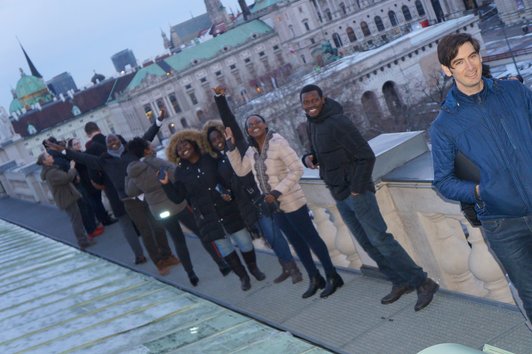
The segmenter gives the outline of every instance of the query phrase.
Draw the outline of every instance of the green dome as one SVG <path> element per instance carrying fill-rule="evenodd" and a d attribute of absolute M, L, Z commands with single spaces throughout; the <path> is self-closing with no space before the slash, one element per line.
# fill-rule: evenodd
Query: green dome
<path fill-rule="evenodd" d="M 15 91 L 18 100 L 22 106 L 30 106 L 36 103 L 41 102 L 48 102 L 52 100 L 52 96 L 46 85 L 43 80 L 34 76 L 28 75 L 22 72 L 21 77 L 17 83 Z"/>

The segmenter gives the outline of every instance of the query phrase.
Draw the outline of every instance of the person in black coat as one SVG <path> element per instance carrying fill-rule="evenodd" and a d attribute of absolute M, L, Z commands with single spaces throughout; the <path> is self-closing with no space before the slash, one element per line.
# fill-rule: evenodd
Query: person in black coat
<path fill-rule="evenodd" d="M 417 290 L 418 297 L 415 307 L 415 311 L 421 310 L 431 302 L 434 294 L 440 286 L 427 276 L 426 272 L 414 262 L 408 254 L 387 230 L 387 225 L 379 209 L 375 195 L 375 189 L 372 179 L 375 156 L 371 148 L 355 126 L 344 114 L 342 106 L 332 99 L 324 97 L 321 89 L 315 85 L 306 85 L 300 92 L 300 100 L 307 117 L 309 135 L 312 151 L 303 157 L 303 163 L 309 168 L 319 168 L 319 173 L 336 201 L 337 208 L 345 223 L 360 245 L 377 264 L 380 270 L 392 283 L 392 291 L 381 299 L 381 304 L 389 304 L 395 302 L 404 294 Z"/>
<path fill-rule="evenodd" d="M 259 281 L 265 279 L 265 275 L 257 267 L 255 251 L 249 234 L 241 217 L 236 203 L 228 190 L 229 184 L 220 177 L 218 171 L 218 161 L 205 153 L 205 144 L 199 131 L 188 129 L 179 132 L 173 135 L 167 149 L 168 160 L 176 164 L 174 183 L 170 183 L 168 176 L 161 180 L 163 187 L 169 198 L 175 203 L 180 203 L 186 199 L 191 207 L 203 242 L 211 242 L 223 257 L 240 280 L 242 291 L 250 289 L 250 279 L 235 250 L 232 241 L 236 243 L 244 259 L 250 273 Z"/>
<path fill-rule="evenodd" d="M 225 153 L 225 139 L 224 126 L 222 121 L 212 120 L 205 123 L 202 131 L 204 140 L 208 141 L 207 150 L 211 156 L 217 159 L 218 163 L 218 171 L 224 180 L 230 181 L 230 190 L 238 206 L 241 215 L 249 231 L 257 228 L 262 236 L 263 236 L 274 251 L 282 268 L 282 273 L 274 279 L 274 283 L 279 283 L 291 277 L 294 284 L 302 281 L 302 275 L 290 251 L 287 241 L 282 235 L 280 230 L 271 216 L 264 215 L 258 205 L 262 197 L 261 193 L 256 184 L 254 176 L 251 172 L 245 176 L 241 177 L 236 175 Z M 226 119 L 226 110 L 220 110 Z M 220 106 L 219 99 L 216 104 Z"/>
<path fill-rule="evenodd" d="M 91 203 L 94 207 L 96 215 L 103 225 L 108 225 L 113 223 L 113 219 L 109 217 L 108 213 L 103 214 L 100 207 L 101 201 L 101 191 L 104 191 L 110 204 L 112 210 L 115 217 L 118 218 L 126 214 L 123 204 L 111 180 L 103 171 L 95 169 L 88 168 L 88 172 L 91 183 L 95 188 L 95 192 L 88 194 L 92 200 Z M 94 122 L 87 122 L 85 126 L 85 131 L 90 140 L 85 145 L 86 153 L 99 157 L 107 152 L 106 136 L 102 134 L 98 125 Z M 119 137 L 125 145 L 125 139 L 119 136 Z"/>

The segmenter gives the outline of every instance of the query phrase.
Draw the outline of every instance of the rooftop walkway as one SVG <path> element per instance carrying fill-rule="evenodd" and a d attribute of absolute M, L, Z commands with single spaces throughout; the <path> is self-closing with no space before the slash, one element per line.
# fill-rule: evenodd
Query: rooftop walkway
<path fill-rule="evenodd" d="M 515 307 L 442 291 L 438 292 L 432 304 L 418 313 L 414 313 L 415 293 L 405 296 L 394 304 L 383 306 L 379 300 L 389 289 L 389 284 L 381 279 L 352 272 L 342 271 L 346 285 L 328 299 L 313 298 L 304 300 L 300 296 L 306 288 L 306 282 L 294 285 L 287 281 L 278 285 L 271 282 L 280 270 L 275 257 L 268 253 L 259 253 L 257 262 L 268 277 L 264 282 L 252 281 L 252 290 L 240 292 L 238 279 L 233 275 L 223 278 L 194 237 L 188 238 L 191 254 L 200 282 L 197 287 L 191 287 L 181 266 L 174 268 L 168 276 L 160 277 L 152 264 L 133 265 L 133 256 L 120 235 L 118 225 L 109 226 L 88 255 L 12 225 L 16 224 L 68 245 L 75 243 L 66 215 L 53 207 L 6 198 L 0 200 L 0 217 L 10 223 L 0 222 L 0 350 L 4 353 L 49 353 L 53 352 L 124 353 L 317 353 L 321 352 L 402 354 L 415 353 L 437 343 L 453 342 L 480 349 L 487 344 L 518 354 L 532 354 L 532 333 L 526 328 L 522 317 Z"/>

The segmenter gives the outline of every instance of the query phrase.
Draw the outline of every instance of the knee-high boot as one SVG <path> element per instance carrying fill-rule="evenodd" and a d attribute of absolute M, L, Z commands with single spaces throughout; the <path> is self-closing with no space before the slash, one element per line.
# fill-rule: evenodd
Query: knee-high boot
<path fill-rule="evenodd" d="M 212 242 L 207 241 L 207 242 L 202 241 L 202 245 L 207 252 L 211 257 L 218 267 L 223 276 L 227 276 L 231 271 L 230 267 L 226 262 L 218 253 L 213 246 Z"/>
<path fill-rule="evenodd" d="M 246 270 L 242 264 L 239 257 L 235 250 L 228 255 L 224 257 L 225 260 L 230 267 L 233 271 L 239 278 L 241 282 L 241 290 L 245 291 L 249 290 L 251 287 L 249 275 L 248 275 Z"/>
<path fill-rule="evenodd" d="M 258 281 L 263 281 L 266 277 L 266 275 L 262 272 L 260 270 L 257 266 L 256 259 L 256 254 L 254 249 L 250 250 L 252 251 L 246 252 L 241 252 L 245 262 L 249 271 Z"/>

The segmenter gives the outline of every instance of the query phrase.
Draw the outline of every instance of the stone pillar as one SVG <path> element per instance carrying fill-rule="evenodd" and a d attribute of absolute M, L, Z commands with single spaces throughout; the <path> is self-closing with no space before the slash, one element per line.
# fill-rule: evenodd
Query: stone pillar
<path fill-rule="evenodd" d="M 487 291 L 486 297 L 495 300 L 510 303 L 514 303 L 506 278 L 497 262 L 490 252 L 479 228 L 473 228 L 468 223 L 469 239 L 472 245 L 472 251 L 469 258 L 469 266 L 475 277 L 484 283 L 484 287 Z"/>

